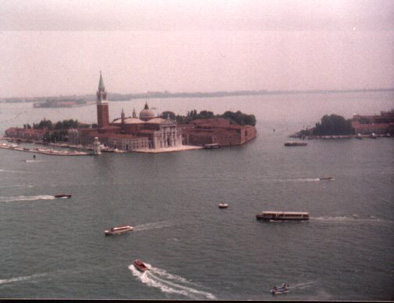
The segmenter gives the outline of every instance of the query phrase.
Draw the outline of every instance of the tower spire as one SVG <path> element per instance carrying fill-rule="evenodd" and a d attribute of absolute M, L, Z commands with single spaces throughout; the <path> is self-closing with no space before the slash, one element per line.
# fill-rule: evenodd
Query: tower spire
<path fill-rule="evenodd" d="M 97 108 L 98 124 L 98 128 L 100 129 L 104 127 L 109 126 L 109 118 L 108 101 L 106 100 L 107 96 L 107 91 L 106 93 L 105 88 L 101 71 L 100 72 L 100 76 L 97 94 Z"/>
<path fill-rule="evenodd" d="M 100 77 L 98 89 L 100 91 L 105 91 L 105 88 L 102 76 L 102 72 L 100 70 Z"/>

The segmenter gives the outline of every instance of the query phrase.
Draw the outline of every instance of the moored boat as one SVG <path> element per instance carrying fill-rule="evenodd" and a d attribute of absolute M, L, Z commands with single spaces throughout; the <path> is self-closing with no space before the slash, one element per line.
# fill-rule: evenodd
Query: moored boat
<path fill-rule="evenodd" d="M 58 194 L 53 197 L 57 198 L 71 198 L 72 195 L 70 194 Z"/>
<path fill-rule="evenodd" d="M 206 149 L 216 149 L 220 148 L 220 145 L 217 143 L 212 143 L 208 144 L 205 144 L 204 147 Z"/>
<path fill-rule="evenodd" d="M 114 227 L 108 230 L 105 230 L 105 235 L 113 235 L 122 234 L 133 230 L 133 227 L 132 227 L 128 225 L 126 225 L 122 226 Z"/>
<path fill-rule="evenodd" d="M 305 212 L 294 212 L 274 211 L 264 211 L 261 213 L 256 215 L 256 219 L 258 220 L 269 221 L 290 221 L 288 220 L 294 221 L 305 220 L 309 220 L 309 213 Z"/>
<path fill-rule="evenodd" d="M 289 285 L 285 283 L 283 283 L 281 287 L 274 286 L 271 290 L 270 290 L 273 295 L 285 294 L 289 292 Z"/>
<path fill-rule="evenodd" d="M 144 272 L 149 269 L 148 268 L 141 260 L 137 259 L 136 258 L 133 262 L 134 267 L 138 270 L 142 272 Z"/>
<path fill-rule="evenodd" d="M 228 204 L 226 203 L 219 203 L 218 207 L 222 209 L 227 208 L 228 208 Z"/>

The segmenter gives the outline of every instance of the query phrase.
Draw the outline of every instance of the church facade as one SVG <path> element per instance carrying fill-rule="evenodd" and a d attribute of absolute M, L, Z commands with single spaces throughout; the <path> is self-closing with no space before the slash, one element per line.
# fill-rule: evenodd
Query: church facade
<path fill-rule="evenodd" d="M 137 117 L 134 109 L 132 116 L 126 117 L 123 109 L 119 118 L 114 119 L 111 123 L 109 117 L 109 105 L 107 100 L 107 96 L 101 72 L 97 94 L 97 129 L 73 129 L 69 130 L 69 140 L 70 144 L 92 145 L 96 137 L 99 141 L 107 147 L 127 151 L 134 151 L 150 149 L 158 149 L 172 147 L 177 147 L 182 145 L 182 137 L 181 130 L 175 121 L 158 117 L 149 108 L 147 102 Z"/>

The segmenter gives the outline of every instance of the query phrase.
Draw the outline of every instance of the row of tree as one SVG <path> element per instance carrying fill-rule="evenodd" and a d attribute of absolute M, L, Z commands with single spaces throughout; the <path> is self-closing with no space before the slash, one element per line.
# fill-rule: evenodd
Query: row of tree
<path fill-rule="evenodd" d="M 347 119 L 347 121 L 344 117 L 334 114 L 329 115 L 325 115 L 321 118 L 321 122 L 315 124 L 315 127 L 310 129 L 300 131 L 298 136 L 311 136 L 309 135 L 318 136 L 323 136 L 346 135 L 351 135 L 355 134 L 355 130 L 351 125 L 351 119 Z"/>
<path fill-rule="evenodd" d="M 180 124 L 187 124 L 193 120 L 202 119 L 223 118 L 227 120 L 232 124 L 241 125 L 247 125 L 256 126 L 256 119 L 254 115 L 248 115 L 243 113 L 239 111 L 235 112 L 227 111 L 221 115 L 215 115 L 213 112 L 204 110 L 198 113 L 197 110 L 192 110 L 187 113 L 187 116 L 177 115 L 170 111 L 163 112 L 161 116 L 164 118 L 169 118 L 176 121 Z"/>
<path fill-rule="evenodd" d="M 51 120 L 42 119 L 39 123 L 33 123 L 33 127 L 29 124 L 25 124 L 24 123 L 23 128 L 28 129 L 34 129 L 61 130 L 66 130 L 72 128 L 77 128 L 81 126 L 83 126 L 76 120 L 71 119 L 67 120 L 59 121 L 53 124 Z"/>

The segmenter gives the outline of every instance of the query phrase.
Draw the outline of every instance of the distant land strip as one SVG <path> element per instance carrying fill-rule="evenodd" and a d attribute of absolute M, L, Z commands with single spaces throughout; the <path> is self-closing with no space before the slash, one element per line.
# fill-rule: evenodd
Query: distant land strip
<path fill-rule="evenodd" d="M 145 93 L 131 94 L 108 93 L 108 100 L 113 101 L 127 101 L 133 99 L 143 99 L 166 98 L 212 98 L 232 96 L 268 95 L 299 94 L 320 94 L 343 93 L 364 93 L 371 92 L 394 91 L 394 88 L 378 88 L 374 89 L 360 89 L 338 90 L 289 90 L 285 91 L 281 90 L 274 91 L 264 90 L 256 90 L 228 91 L 206 92 L 195 92 L 189 93 L 185 92 L 173 93 L 166 91 L 162 92 L 156 91 L 149 91 Z M 0 98 L 0 102 L 5 102 L 9 103 L 18 102 L 44 102 L 49 100 L 52 101 L 59 101 L 67 99 L 68 101 L 77 100 L 85 100 L 83 101 L 95 100 L 96 96 L 92 94 L 87 95 L 76 95 L 44 97 L 40 97 L 24 98 L 20 97 L 16 98 Z"/>

